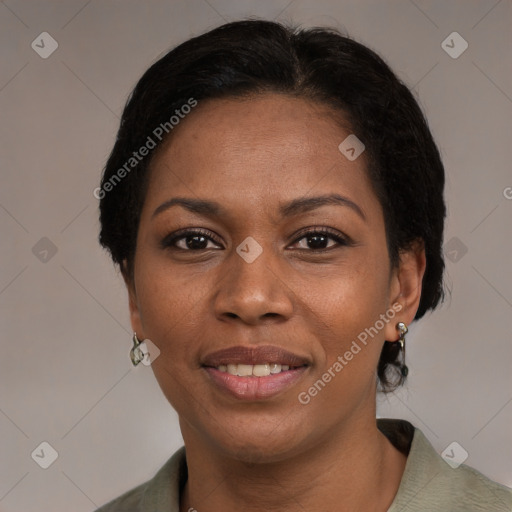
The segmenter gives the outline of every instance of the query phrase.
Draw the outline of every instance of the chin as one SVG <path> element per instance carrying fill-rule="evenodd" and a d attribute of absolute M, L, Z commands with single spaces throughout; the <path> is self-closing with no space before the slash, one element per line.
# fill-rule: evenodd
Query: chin
<path fill-rule="evenodd" d="M 210 433 L 210 442 L 215 443 L 224 456 L 249 464 L 275 463 L 289 458 L 301 451 L 301 445 L 305 449 L 307 435 L 299 428 L 300 423 L 295 423 L 283 421 L 276 425 L 276 421 L 265 424 L 263 419 L 251 428 L 242 428 L 248 425 L 239 425 L 235 428 L 226 427 L 220 431 Z"/>
<path fill-rule="evenodd" d="M 183 437 L 186 443 L 199 444 L 208 449 L 220 453 L 224 457 L 250 464 L 275 463 L 286 460 L 306 451 L 322 439 L 323 431 L 315 417 L 313 409 L 299 404 L 296 401 L 291 405 L 284 401 L 278 405 L 237 403 L 227 405 L 213 399 L 207 401 L 203 406 L 190 408 L 190 404 L 169 400 L 178 413 Z"/>

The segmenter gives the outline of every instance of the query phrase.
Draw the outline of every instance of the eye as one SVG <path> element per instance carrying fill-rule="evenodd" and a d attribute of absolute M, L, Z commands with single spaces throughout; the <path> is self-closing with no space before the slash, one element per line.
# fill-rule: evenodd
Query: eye
<path fill-rule="evenodd" d="M 164 238 L 161 243 L 162 248 L 171 248 L 186 251 L 198 251 L 216 248 L 222 244 L 214 238 L 209 230 L 198 229 L 180 230 L 169 235 Z M 346 246 L 351 244 L 350 239 L 329 228 L 317 228 L 307 231 L 303 231 L 295 241 L 293 245 L 297 244 L 304 240 L 305 244 L 298 249 L 310 252 L 324 252 L 332 249 L 338 246 Z M 329 240 L 335 242 L 329 245 Z M 211 242 L 214 246 L 207 246 Z"/>
<path fill-rule="evenodd" d="M 211 236 L 211 232 L 200 229 L 195 229 L 193 230 L 182 230 L 172 233 L 164 238 L 161 243 L 162 248 L 175 248 L 187 251 L 197 251 L 215 248 L 213 247 L 208 247 L 208 242 L 212 242 L 220 246 L 220 242 L 218 242 Z"/>
<path fill-rule="evenodd" d="M 319 228 L 311 230 L 302 233 L 300 237 L 296 239 L 295 244 L 299 243 L 304 240 L 303 246 L 298 248 L 302 250 L 312 249 L 308 252 L 324 252 L 332 249 L 338 246 L 345 246 L 350 245 L 350 240 L 346 237 L 341 235 L 340 233 L 329 228 Z M 334 241 L 334 244 L 329 245 L 329 240 Z"/>

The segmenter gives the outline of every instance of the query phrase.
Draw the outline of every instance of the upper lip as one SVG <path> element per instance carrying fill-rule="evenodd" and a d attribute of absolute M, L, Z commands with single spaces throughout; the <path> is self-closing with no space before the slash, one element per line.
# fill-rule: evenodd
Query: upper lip
<path fill-rule="evenodd" d="M 202 366 L 216 367 L 221 365 L 234 364 L 258 364 L 271 363 L 293 366 L 301 366 L 310 364 L 308 359 L 276 346 L 267 345 L 265 346 L 235 346 L 223 349 L 207 354 L 202 361 Z"/>

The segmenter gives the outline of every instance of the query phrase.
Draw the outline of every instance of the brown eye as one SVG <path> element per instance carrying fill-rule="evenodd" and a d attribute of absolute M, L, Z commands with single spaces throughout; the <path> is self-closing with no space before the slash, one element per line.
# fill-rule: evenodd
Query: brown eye
<path fill-rule="evenodd" d="M 324 228 L 322 229 L 311 230 L 303 233 L 294 243 L 296 244 L 304 240 L 303 246 L 298 248 L 301 250 L 307 250 L 309 249 L 313 252 L 319 252 L 333 249 L 338 246 L 345 246 L 350 245 L 349 241 L 338 233 L 334 232 L 329 229 Z M 329 240 L 334 242 L 329 245 Z"/>
<path fill-rule="evenodd" d="M 215 248 L 216 247 L 208 247 L 208 242 L 212 242 L 217 245 L 220 245 L 214 238 L 210 236 L 210 232 L 202 230 L 182 230 L 175 233 L 170 234 L 163 239 L 161 243 L 162 248 L 170 248 L 187 251 L 197 251 Z"/>

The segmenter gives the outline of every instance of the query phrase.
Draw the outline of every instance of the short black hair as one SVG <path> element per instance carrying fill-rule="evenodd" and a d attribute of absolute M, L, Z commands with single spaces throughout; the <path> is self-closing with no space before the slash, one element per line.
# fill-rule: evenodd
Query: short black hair
<path fill-rule="evenodd" d="M 400 253 L 419 241 L 425 245 L 426 265 L 420 302 L 415 319 L 419 319 L 429 310 L 433 310 L 444 297 L 443 281 L 444 263 L 442 250 L 443 232 L 446 210 L 443 195 L 445 176 L 440 155 L 421 109 L 409 89 L 374 51 L 331 28 L 307 28 L 289 27 L 277 22 L 250 19 L 228 23 L 184 42 L 164 55 L 145 72 L 131 94 L 124 109 L 116 142 L 105 167 L 99 192 L 101 230 L 99 239 L 126 276 L 132 276 L 139 221 L 147 186 L 147 171 L 155 150 L 173 126 L 172 117 L 181 112 L 184 105 L 207 99 L 245 97 L 267 92 L 281 93 L 318 102 L 343 115 L 355 135 L 364 142 L 368 175 L 383 209 L 391 265 L 397 266 Z M 382 392 L 392 391 L 405 379 L 400 371 L 399 344 L 385 341 L 377 371 Z M 133 156 L 140 147 L 150 147 L 148 136 L 153 140 L 146 157 Z"/>

